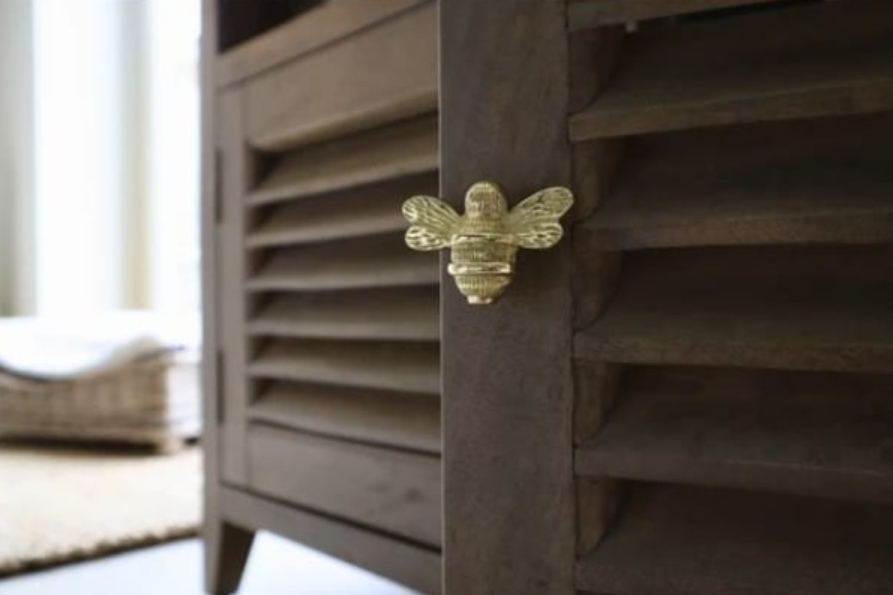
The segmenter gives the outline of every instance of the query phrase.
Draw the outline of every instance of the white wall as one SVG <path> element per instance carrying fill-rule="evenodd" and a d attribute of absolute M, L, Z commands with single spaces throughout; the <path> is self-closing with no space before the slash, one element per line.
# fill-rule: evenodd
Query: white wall
<path fill-rule="evenodd" d="M 0 315 L 32 312 L 34 308 L 32 180 L 32 149 L 33 123 L 32 100 L 32 57 L 31 0 L 0 0 Z"/>
<path fill-rule="evenodd" d="M 125 27 L 129 11 L 143 3 L 107 0 L 34 0 L 35 214 L 36 311 L 40 314 L 70 314 L 127 307 L 134 298 L 129 290 L 133 268 L 138 266 L 136 245 L 144 239 L 133 235 L 133 228 L 127 225 L 129 212 L 141 197 L 132 182 L 133 111 L 139 109 L 127 91 L 134 67 L 124 56 L 133 56 L 135 37 Z"/>
<path fill-rule="evenodd" d="M 200 307 L 200 263 L 199 218 L 200 206 L 199 65 L 200 3 L 196 0 L 151 0 L 148 4 L 148 119 L 150 126 L 147 139 L 149 172 L 148 183 L 151 228 L 149 250 L 151 265 L 151 302 L 153 307 L 161 311 L 197 313 Z"/>
<path fill-rule="evenodd" d="M 167 310 L 198 310 L 199 282 L 198 38 L 200 15 L 198 0 L 0 0 L 0 314 L 69 314 L 118 308 L 149 307 Z"/>

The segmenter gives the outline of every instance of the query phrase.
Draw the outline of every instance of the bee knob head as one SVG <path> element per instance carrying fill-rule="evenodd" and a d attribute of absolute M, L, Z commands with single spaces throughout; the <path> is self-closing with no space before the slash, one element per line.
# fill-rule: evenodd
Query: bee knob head
<path fill-rule="evenodd" d="M 476 183 L 469 188 L 465 196 L 465 212 L 468 217 L 475 219 L 500 220 L 508 211 L 508 204 L 504 193 L 500 187 L 494 183 L 485 181 Z"/>

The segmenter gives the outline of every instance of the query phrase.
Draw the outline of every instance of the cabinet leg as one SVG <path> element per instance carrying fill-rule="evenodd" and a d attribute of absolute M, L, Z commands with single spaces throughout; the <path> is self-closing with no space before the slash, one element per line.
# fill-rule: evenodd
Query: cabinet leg
<path fill-rule="evenodd" d="M 208 520 L 206 524 L 204 540 L 205 551 L 206 591 L 213 595 L 229 595 L 238 589 L 254 537 L 255 532 L 232 525 L 220 520 Z"/>

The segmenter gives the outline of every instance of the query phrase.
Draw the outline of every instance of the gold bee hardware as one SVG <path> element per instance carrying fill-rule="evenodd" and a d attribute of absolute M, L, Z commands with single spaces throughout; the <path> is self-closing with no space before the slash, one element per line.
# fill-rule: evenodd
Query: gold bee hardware
<path fill-rule="evenodd" d="M 509 212 L 506 195 L 496 183 L 481 181 L 471 186 L 465 194 L 465 214 L 461 215 L 440 199 L 428 196 L 414 196 L 404 203 L 402 211 L 410 226 L 405 237 L 407 245 L 414 250 L 427 251 L 451 247 L 451 262 L 447 270 L 455 279 L 460 292 L 466 296 L 469 304 L 491 304 L 504 293 L 513 278 L 517 248 L 545 249 L 556 245 L 564 234 L 559 219 L 573 205 L 573 194 L 565 187 L 552 187 L 541 190 L 523 200 Z"/>

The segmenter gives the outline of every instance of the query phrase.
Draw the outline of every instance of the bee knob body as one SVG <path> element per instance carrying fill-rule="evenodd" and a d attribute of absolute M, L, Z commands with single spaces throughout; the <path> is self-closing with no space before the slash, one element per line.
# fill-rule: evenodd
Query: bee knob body
<path fill-rule="evenodd" d="M 454 278 L 459 290 L 467 299 L 469 304 L 490 304 L 505 293 L 513 277 L 517 247 L 504 242 L 494 241 L 494 237 L 486 236 L 467 235 L 458 237 L 453 245 L 451 260 L 448 271 Z"/>

